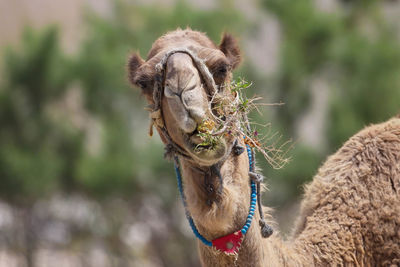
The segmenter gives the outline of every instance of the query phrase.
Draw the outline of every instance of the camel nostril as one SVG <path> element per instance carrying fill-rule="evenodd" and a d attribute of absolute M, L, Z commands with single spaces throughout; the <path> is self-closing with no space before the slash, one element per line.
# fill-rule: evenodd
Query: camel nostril
<path fill-rule="evenodd" d="M 200 108 L 189 108 L 188 111 L 190 116 L 197 124 L 201 124 L 204 120 L 206 118 L 205 113 L 205 111 Z"/>

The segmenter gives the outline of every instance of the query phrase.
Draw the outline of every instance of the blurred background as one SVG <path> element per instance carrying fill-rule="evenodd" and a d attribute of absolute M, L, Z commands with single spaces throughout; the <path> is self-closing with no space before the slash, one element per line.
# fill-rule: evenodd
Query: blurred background
<path fill-rule="evenodd" d="M 129 266 L 199 266 L 195 239 L 186 221 L 176 186 L 172 163 L 163 159 L 163 147 L 158 136 L 148 138 L 148 114 L 144 109 L 146 100 L 127 83 L 125 68 L 127 56 L 136 49 L 145 57 L 153 41 L 167 31 L 186 26 L 205 32 L 218 44 L 223 31 L 231 32 L 239 38 L 245 61 L 235 73 L 235 77 L 244 77 L 255 84 L 247 91 L 248 96 L 260 95 L 266 103 L 286 103 L 282 106 L 270 106 L 262 109 L 262 115 L 254 113 L 252 118 L 262 124 L 270 123 L 269 127 L 258 129 L 262 133 L 279 132 L 283 140 L 293 139 L 297 145 L 290 153 L 292 161 L 282 170 L 274 170 L 260 157 L 258 162 L 267 178 L 270 190 L 263 195 L 264 204 L 273 207 L 283 235 L 289 233 L 298 209 L 303 184 L 310 180 L 326 157 L 335 151 L 351 136 L 366 125 L 386 120 L 400 111 L 400 1 L 278 0 L 204 0 L 200 1 L 150 0 L 75 0 L 65 1 L 43 0 L 0 0 L 0 267 Z"/>

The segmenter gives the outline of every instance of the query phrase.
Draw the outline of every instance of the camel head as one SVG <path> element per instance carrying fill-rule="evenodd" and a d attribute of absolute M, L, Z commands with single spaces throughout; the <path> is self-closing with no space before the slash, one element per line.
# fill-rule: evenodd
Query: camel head
<path fill-rule="evenodd" d="M 203 33 L 187 29 L 170 32 L 155 41 L 145 62 L 137 52 L 130 57 L 128 64 L 129 77 L 132 84 L 140 88 L 147 100 L 152 110 L 158 110 L 156 127 L 164 143 L 168 143 L 167 137 L 162 132 L 163 127 L 170 139 L 195 161 L 204 166 L 211 166 L 225 157 L 229 152 L 229 148 L 234 139 L 226 135 L 217 138 L 213 145 L 205 144 L 204 139 L 199 133 L 199 128 L 212 125 L 215 118 L 210 103 L 217 95 L 230 93 L 225 85 L 229 83 L 232 76 L 231 72 L 240 63 L 240 52 L 236 41 L 230 34 L 224 34 L 218 47 Z M 160 86 L 158 101 L 154 97 L 154 92 L 158 87 Z M 204 70 L 209 73 L 206 76 Z"/>

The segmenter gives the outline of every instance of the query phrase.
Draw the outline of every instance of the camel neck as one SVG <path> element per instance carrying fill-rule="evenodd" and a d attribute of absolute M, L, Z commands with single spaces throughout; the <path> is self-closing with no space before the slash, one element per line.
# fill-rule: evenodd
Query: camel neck
<path fill-rule="evenodd" d="M 210 241 L 205 238 L 202 234 L 200 234 L 190 214 L 187 210 L 187 205 L 186 198 L 183 192 L 183 187 L 180 169 L 179 159 L 175 155 L 174 162 L 178 186 L 185 210 L 186 216 L 194 234 L 205 246 L 212 246 L 218 250 L 229 255 L 231 254 L 236 255 L 240 249 L 242 241 L 251 225 L 256 208 L 257 198 L 257 186 L 255 181 L 251 180 L 250 184 L 251 190 L 251 201 L 249 209 L 249 213 L 246 219 L 246 222 L 241 229 L 229 234 Z M 199 170 L 204 173 L 206 177 L 210 174 L 214 173 L 218 176 L 219 184 L 219 188 L 218 193 L 221 194 L 223 190 L 223 180 L 220 172 L 217 166 L 212 166 L 209 171 Z M 212 193 L 215 194 L 215 190 L 213 184 L 212 185 L 207 177 L 207 183 L 203 186 L 205 186 L 208 194 Z M 250 147 L 248 147 L 248 154 L 250 170 L 254 168 L 252 161 L 252 155 Z M 211 206 L 213 202 L 209 197 L 207 200 L 207 204 Z"/>
<path fill-rule="evenodd" d="M 211 245 L 208 240 L 213 240 L 213 246 L 217 247 L 214 242 L 216 238 L 223 241 L 225 237 L 229 238 L 237 234 L 241 237 L 240 240 L 244 247 L 239 250 L 248 250 L 248 240 L 251 239 L 253 244 L 255 236 L 260 240 L 260 236 L 257 225 L 252 224 L 252 219 L 255 214 L 258 222 L 259 217 L 256 213 L 256 186 L 254 182 L 250 182 L 249 174 L 249 158 L 251 160 L 251 153 L 248 159 L 245 152 L 238 156 L 231 155 L 219 166 L 218 171 L 221 177 L 221 181 L 215 177 L 205 182 L 204 172 L 192 163 L 183 159 L 181 165 L 183 175 L 184 191 L 183 195 L 190 196 L 186 200 L 186 207 L 189 214 L 192 214 L 193 220 L 189 217 L 189 222 L 191 226 L 196 225 L 198 229 L 194 228 L 194 234 L 204 243 L 199 247 Z M 208 186 L 221 190 L 212 203 L 209 202 L 209 191 L 205 188 Z M 257 253 L 258 250 L 252 246 L 252 252 L 246 251 L 246 255 Z M 223 257 L 227 256 L 226 260 L 235 259 L 224 254 Z M 181 176 L 177 167 L 177 176 Z"/>
<path fill-rule="evenodd" d="M 239 156 L 230 155 L 225 161 L 218 166 L 218 171 L 222 179 L 222 184 L 217 175 L 208 175 L 210 172 L 202 170 L 192 162 L 188 161 L 183 158 L 180 159 L 184 194 L 186 196 L 187 208 L 199 230 L 208 240 L 212 240 L 221 236 L 237 231 L 245 224 L 249 209 L 250 203 L 250 182 L 248 174 L 249 168 L 247 156 L 244 153 Z M 213 188 L 210 193 L 209 187 Z"/>
<path fill-rule="evenodd" d="M 220 170 L 223 182 L 223 187 L 219 198 L 210 205 L 207 202 L 207 193 L 204 187 L 204 173 L 198 171 L 198 167 L 191 162 L 181 158 L 182 181 L 184 185 L 184 193 L 187 197 L 187 211 L 191 214 L 193 221 L 201 235 L 208 240 L 213 240 L 222 236 L 225 236 L 238 230 L 245 224 L 249 209 L 251 192 L 249 173 L 249 160 L 245 152 L 238 156 L 230 155 L 220 167 Z M 203 266 L 238 266 L 278 266 L 273 263 L 289 263 L 300 264 L 289 257 L 290 253 L 286 253 L 289 249 L 280 239 L 276 234 L 266 239 L 262 238 L 258 224 L 260 217 L 257 211 L 246 235 L 243 239 L 242 244 L 237 256 L 228 255 L 211 247 L 199 242 L 199 246 L 200 258 Z M 211 182 L 217 183 L 217 178 Z"/>

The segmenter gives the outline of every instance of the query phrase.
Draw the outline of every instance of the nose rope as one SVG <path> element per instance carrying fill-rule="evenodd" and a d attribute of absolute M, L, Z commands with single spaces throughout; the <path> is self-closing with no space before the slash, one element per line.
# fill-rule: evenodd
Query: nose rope
<path fill-rule="evenodd" d="M 211 73 L 207 67 L 204 61 L 205 60 L 200 59 L 194 52 L 187 48 L 178 48 L 169 51 L 165 54 L 161 60 L 155 67 L 157 72 L 160 73 L 165 72 L 167 62 L 170 56 L 176 53 L 184 53 L 190 56 L 201 75 L 204 81 L 205 82 L 211 96 L 217 91 L 217 87 Z"/>

